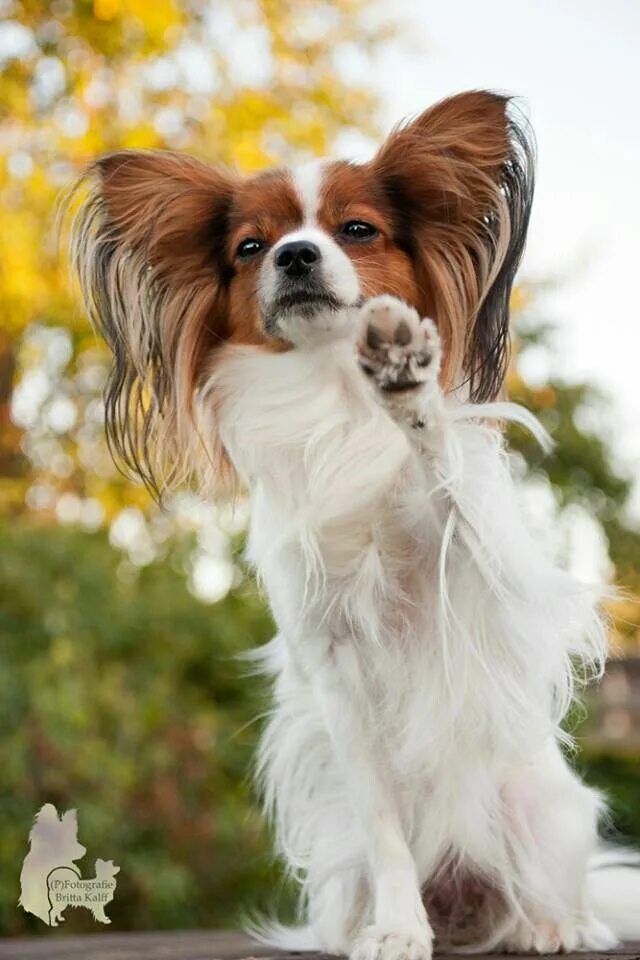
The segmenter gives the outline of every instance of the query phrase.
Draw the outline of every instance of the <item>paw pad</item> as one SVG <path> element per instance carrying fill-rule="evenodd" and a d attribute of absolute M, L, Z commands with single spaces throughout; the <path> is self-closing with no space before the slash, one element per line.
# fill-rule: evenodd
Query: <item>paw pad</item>
<path fill-rule="evenodd" d="M 431 379 L 435 381 L 438 375 L 440 362 L 440 343 L 436 328 L 430 319 L 421 319 L 414 309 L 395 297 L 384 295 L 368 300 L 361 309 L 362 335 L 359 347 L 359 358 L 363 370 L 374 379 L 380 388 L 387 391 L 400 391 L 417 387 Z"/>

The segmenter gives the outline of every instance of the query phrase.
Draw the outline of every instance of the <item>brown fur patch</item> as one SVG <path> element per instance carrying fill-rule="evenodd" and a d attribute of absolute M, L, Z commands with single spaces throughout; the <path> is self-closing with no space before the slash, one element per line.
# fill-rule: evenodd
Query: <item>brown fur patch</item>
<path fill-rule="evenodd" d="M 291 178 L 287 171 L 274 170 L 258 176 L 243 183 L 236 192 L 229 216 L 229 230 L 226 242 L 227 257 L 230 263 L 234 263 L 233 275 L 229 285 L 229 320 L 230 338 L 233 342 L 242 343 L 270 344 L 272 349 L 284 349 L 281 342 L 267 338 L 261 324 L 257 293 L 258 275 L 262 259 L 258 257 L 247 262 L 238 261 L 233 255 L 243 240 L 256 237 L 265 241 L 270 248 L 284 235 L 302 226 L 303 214 L 301 203 L 295 192 Z"/>
<path fill-rule="evenodd" d="M 364 297 L 368 298 L 383 293 L 390 293 L 414 305 L 419 298 L 416 275 L 410 257 L 400 248 L 395 237 L 393 208 L 373 171 L 368 167 L 342 162 L 337 162 L 327 166 L 322 183 L 318 215 L 319 225 L 338 241 L 354 264 L 359 277 Z M 340 241 L 340 227 L 350 220 L 362 220 L 371 224 L 379 230 L 377 236 L 364 243 Z"/>

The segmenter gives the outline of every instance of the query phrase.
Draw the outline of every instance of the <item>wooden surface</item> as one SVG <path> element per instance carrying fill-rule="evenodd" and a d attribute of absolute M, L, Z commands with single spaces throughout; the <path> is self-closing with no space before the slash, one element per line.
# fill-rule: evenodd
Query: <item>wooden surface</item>
<path fill-rule="evenodd" d="M 249 958 L 300 958 L 314 960 L 321 955 L 279 953 L 259 945 L 241 933 L 217 931 L 191 931 L 164 933 L 118 933 L 68 937 L 46 934 L 36 938 L 0 939 L 0 959 L 5 960 L 245 960 Z M 626 945 L 610 953 L 576 953 L 576 960 L 597 960 L 611 955 L 625 960 L 640 960 L 640 943 Z M 505 960 L 505 955 L 500 955 L 499 960 Z"/>

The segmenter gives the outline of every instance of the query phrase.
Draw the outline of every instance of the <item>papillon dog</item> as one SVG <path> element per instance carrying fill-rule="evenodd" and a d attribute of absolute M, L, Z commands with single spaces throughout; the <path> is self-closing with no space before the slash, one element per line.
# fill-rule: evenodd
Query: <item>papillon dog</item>
<path fill-rule="evenodd" d="M 74 223 L 73 254 L 88 312 L 114 352 L 105 402 L 108 440 L 117 459 L 158 493 L 194 476 L 206 494 L 243 487 L 252 504 L 247 554 L 268 597 L 279 633 L 256 657 L 274 682 L 274 704 L 259 748 L 257 772 L 282 858 L 300 884 L 300 926 L 263 925 L 259 934 L 278 947 L 349 955 L 355 960 L 429 960 L 434 946 L 464 952 L 491 950 L 550 952 L 611 947 L 619 937 L 640 936 L 640 873 L 600 846 L 596 825 L 604 802 L 576 776 L 565 759 L 563 723 L 579 677 L 601 670 L 607 643 L 595 596 L 554 564 L 525 521 L 499 422 L 518 420 L 545 440 L 533 417 L 506 401 L 502 393 L 508 356 L 510 293 L 525 241 L 533 190 L 534 151 L 528 126 L 505 96 L 477 90 L 446 99 L 393 131 L 370 162 L 322 161 L 245 177 L 171 152 L 123 151 L 98 158 L 87 175 L 91 189 Z"/>

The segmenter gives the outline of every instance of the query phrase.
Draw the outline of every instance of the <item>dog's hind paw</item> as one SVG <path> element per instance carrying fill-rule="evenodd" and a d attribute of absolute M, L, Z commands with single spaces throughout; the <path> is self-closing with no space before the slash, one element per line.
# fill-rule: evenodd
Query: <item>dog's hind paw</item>
<path fill-rule="evenodd" d="M 441 352 L 440 339 L 434 323 L 428 318 L 420 319 L 416 310 L 397 298 L 389 295 L 380 295 L 365 302 L 360 311 L 362 328 L 358 349 L 360 366 L 383 391 L 407 391 L 430 381 L 437 381 L 440 366 Z"/>
<path fill-rule="evenodd" d="M 579 951 L 603 951 L 613 949 L 619 942 L 607 926 L 592 918 L 580 921 L 572 919 L 556 922 L 527 922 L 523 920 L 518 921 L 513 931 L 498 949 L 508 953 L 527 953 L 531 952 L 541 954 L 568 953 Z"/>

